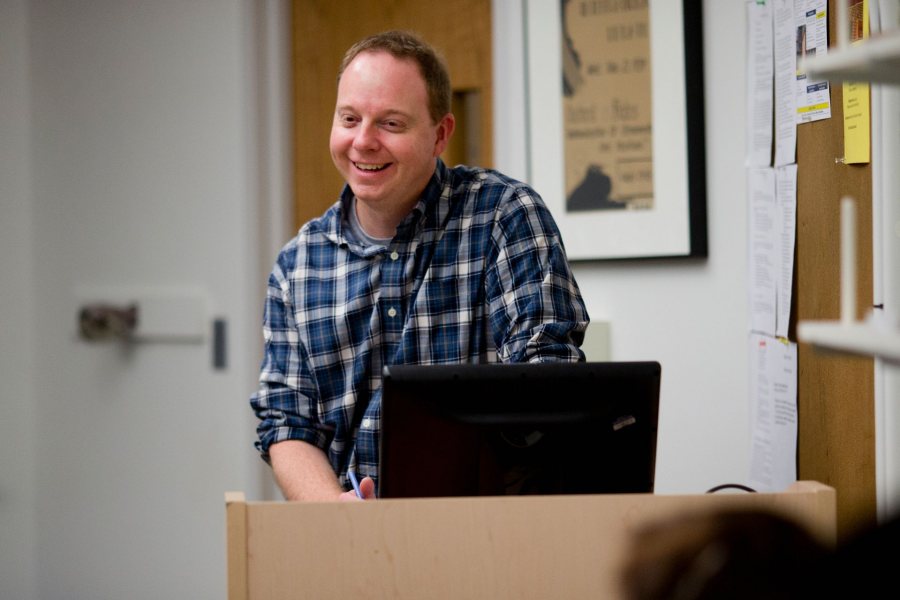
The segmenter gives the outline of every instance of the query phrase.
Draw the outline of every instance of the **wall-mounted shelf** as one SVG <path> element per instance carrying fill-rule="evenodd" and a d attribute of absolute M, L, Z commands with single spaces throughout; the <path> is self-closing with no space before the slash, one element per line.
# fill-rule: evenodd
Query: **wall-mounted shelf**
<path fill-rule="evenodd" d="M 798 338 L 820 349 L 874 357 L 900 364 L 900 331 L 880 326 L 870 321 L 863 321 L 846 324 L 840 321 L 805 321 L 798 324 Z"/>
<path fill-rule="evenodd" d="M 874 357 L 900 364 L 900 331 L 897 327 L 879 323 L 873 318 L 863 321 L 855 321 L 849 315 L 855 314 L 855 257 L 852 253 L 854 241 L 855 214 L 845 201 L 841 236 L 842 258 L 842 319 L 834 321 L 810 321 L 798 323 L 797 335 L 800 340 L 822 349 Z M 806 59 L 803 67 L 811 78 L 835 81 L 854 81 L 900 85 L 900 30 L 896 29 L 849 44 L 845 33 L 849 32 L 846 3 L 838 3 L 838 45 L 827 54 Z"/>
<path fill-rule="evenodd" d="M 900 84 L 900 32 L 896 31 L 888 34 L 882 34 L 853 45 L 830 50 L 828 54 L 807 59 L 804 64 L 805 69 L 811 79 L 827 79 L 833 81 L 867 81 L 871 83 L 879 83 Z"/>
<path fill-rule="evenodd" d="M 856 212 L 855 201 L 849 197 L 844 197 L 841 202 L 840 258 L 841 262 L 841 319 L 832 321 L 802 321 L 798 323 L 797 332 L 798 339 L 821 349 L 875 357 L 900 364 L 900 329 L 881 314 L 872 313 L 866 320 L 859 321 L 855 319 L 856 311 L 856 257 L 855 250 Z"/>

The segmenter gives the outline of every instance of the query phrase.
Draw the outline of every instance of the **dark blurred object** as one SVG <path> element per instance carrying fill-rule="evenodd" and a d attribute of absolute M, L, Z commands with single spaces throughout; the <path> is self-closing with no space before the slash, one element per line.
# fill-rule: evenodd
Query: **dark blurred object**
<path fill-rule="evenodd" d="M 690 514 L 653 523 L 636 531 L 622 574 L 623 597 L 627 600 L 788 599 L 816 597 L 812 591 L 822 584 L 822 569 L 832 550 L 797 523 L 774 513 L 751 509 L 731 510 Z"/>
<path fill-rule="evenodd" d="M 124 307 L 100 304 L 83 306 L 79 313 L 79 331 L 82 338 L 92 341 L 117 340 L 129 340 L 137 327 L 138 317 L 138 310 L 137 305 L 133 304 Z"/>
<path fill-rule="evenodd" d="M 869 598 L 896 597 L 896 586 L 895 571 L 900 553 L 900 515 L 896 515 L 881 525 L 861 530 L 838 546 L 837 551 L 827 560 L 823 570 L 823 588 L 827 593 L 826 597 L 843 598 Z M 895 592 L 888 591 L 895 588 Z"/>

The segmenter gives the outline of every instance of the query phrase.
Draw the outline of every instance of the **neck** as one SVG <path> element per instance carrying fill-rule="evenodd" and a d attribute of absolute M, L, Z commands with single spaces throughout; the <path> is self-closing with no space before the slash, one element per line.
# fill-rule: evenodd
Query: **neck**
<path fill-rule="evenodd" d="M 398 208 L 381 210 L 372 208 L 358 198 L 355 204 L 356 214 L 360 227 L 371 237 L 379 239 L 392 238 L 395 234 L 398 226 L 415 205 L 415 200 L 411 205 Z"/>

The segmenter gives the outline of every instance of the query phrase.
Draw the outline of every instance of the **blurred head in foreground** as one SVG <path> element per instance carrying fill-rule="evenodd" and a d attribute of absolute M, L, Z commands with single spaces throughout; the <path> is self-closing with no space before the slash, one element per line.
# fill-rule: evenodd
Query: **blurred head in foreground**
<path fill-rule="evenodd" d="M 819 571 L 831 550 L 799 524 L 777 514 L 756 510 L 727 510 L 711 513 L 690 514 L 649 524 L 636 532 L 622 571 L 622 589 L 625 600 L 698 600 L 726 598 L 731 600 L 754 599 L 790 599 L 808 597 L 812 587 L 820 580 Z"/>

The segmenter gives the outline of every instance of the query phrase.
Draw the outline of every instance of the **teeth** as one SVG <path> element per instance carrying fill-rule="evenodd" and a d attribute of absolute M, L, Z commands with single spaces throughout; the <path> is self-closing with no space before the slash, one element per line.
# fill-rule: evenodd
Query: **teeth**
<path fill-rule="evenodd" d="M 358 163 L 354 163 L 356 167 L 362 170 L 371 171 L 377 171 L 383 169 L 387 164 L 374 164 Z"/>

